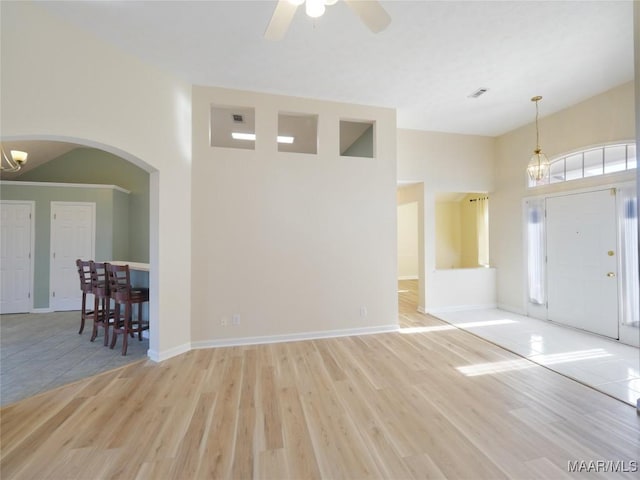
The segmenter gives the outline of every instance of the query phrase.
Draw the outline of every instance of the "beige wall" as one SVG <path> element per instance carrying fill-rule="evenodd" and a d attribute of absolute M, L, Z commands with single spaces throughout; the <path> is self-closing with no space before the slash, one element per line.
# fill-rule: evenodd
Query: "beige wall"
<path fill-rule="evenodd" d="M 398 278 L 408 278 L 419 279 L 422 253 L 419 246 L 423 244 L 422 234 L 423 216 L 423 184 L 410 184 L 397 187 L 397 193 L 398 215 Z"/>
<path fill-rule="evenodd" d="M 150 316 L 151 322 L 150 355 L 157 360 L 189 348 L 190 337 L 191 245 L 190 193 L 191 179 L 190 86 L 111 47 L 29 3 L 21 2 L 2 2 L 1 35 L 1 112 L 2 138 L 66 140 L 102 149 L 131 161 L 151 173 L 150 224 L 150 285 L 151 291 Z"/>
<path fill-rule="evenodd" d="M 524 260 L 522 214 L 522 200 L 526 196 L 584 188 L 607 182 L 634 179 L 633 173 L 626 173 L 603 177 L 597 177 L 532 189 L 526 189 L 526 167 L 535 145 L 535 125 L 532 123 L 497 138 L 497 159 L 495 173 L 495 192 L 491 195 L 490 208 L 490 256 L 492 265 L 497 268 L 497 285 L 498 303 L 502 308 L 521 313 L 526 313 Z M 612 142 L 625 141 L 635 138 L 634 105 L 634 86 L 632 81 L 553 115 L 544 116 L 544 102 L 540 106 L 542 116 L 539 121 L 541 147 L 549 158 L 584 147 Z"/>
<path fill-rule="evenodd" d="M 398 129 L 398 170 L 397 177 L 399 183 L 419 183 L 423 185 L 424 223 L 421 227 L 424 241 L 419 245 L 424 256 L 422 279 L 420 289 L 420 310 L 429 310 L 429 304 L 442 305 L 437 289 L 429 289 L 429 283 L 435 281 L 436 263 L 436 197 L 438 193 L 461 192 L 491 192 L 493 188 L 495 145 L 495 139 L 489 137 Z M 489 298 L 485 303 L 492 303 Z"/>
<path fill-rule="evenodd" d="M 462 199 L 454 201 L 436 201 L 436 269 L 467 268 L 478 268 L 478 235 L 476 205 L 474 200 L 487 194 L 470 193 L 466 194 L 461 193 Z"/>
<path fill-rule="evenodd" d="M 467 194 L 460 203 L 461 214 L 461 266 L 464 268 L 473 268 L 478 267 L 478 239 L 477 216 L 477 203 L 470 200 L 479 198 L 479 194 Z"/>
<path fill-rule="evenodd" d="M 396 127 L 394 110 L 335 103 L 207 87 L 193 87 L 193 165 L 192 186 L 193 250 L 192 335 L 195 346 L 217 345 L 244 339 L 266 341 L 304 333 L 361 331 L 397 325 L 396 190 Z M 210 105 L 255 106 L 257 139 L 255 151 L 213 147 L 209 143 Z M 318 114 L 318 155 L 277 152 L 275 140 L 278 111 Z M 375 159 L 339 157 L 338 126 L 340 118 L 375 120 Z M 231 319 L 234 314 L 240 314 L 240 325 L 221 326 L 223 319 Z"/>
<path fill-rule="evenodd" d="M 397 210 L 397 233 L 398 267 L 398 280 L 419 279 L 419 259 L 418 254 L 419 250 L 418 233 L 418 217 L 419 205 L 417 200 L 409 203 L 399 204 Z"/>
<path fill-rule="evenodd" d="M 460 268 L 462 264 L 461 231 L 461 205 L 459 201 L 437 201 L 435 207 L 435 221 L 436 260 L 435 269 L 443 269 Z"/>

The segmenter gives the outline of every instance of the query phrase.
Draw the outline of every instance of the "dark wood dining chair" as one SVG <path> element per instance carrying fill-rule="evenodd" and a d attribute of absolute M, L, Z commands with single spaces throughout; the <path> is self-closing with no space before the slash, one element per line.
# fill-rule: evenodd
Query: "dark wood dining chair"
<path fill-rule="evenodd" d="M 76 262 L 80 283 L 80 288 L 82 293 L 81 314 L 81 319 L 80 328 L 78 333 L 82 334 L 85 324 L 85 320 L 88 318 L 93 317 L 94 312 L 91 310 L 87 310 L 86 306 L 88 294 L 92 294 L 92 288 L 90 266 L 90 261 L 84 261 L 77 258 Z"/>
<path fill-rule="evenodd" d="M 132 287 L 131 283 L 130 270 L 128 265 L 114 265 L 107 263 L 106 265 L 109 282 L 110 296 L 114 303 L 114 314 L 112 338 L 110 348 L 114 348 L 117 341 L 118 334 L 122 334 L 123 338 L 122 355 L 126 355 L 129 335 L 133 337 L 136 332 L 138 335 L 138 341 L 142 341 L 142 332 L 149 329 L 148 321 L 144 320 L 142 314 L 142 304 L 149 301 L 149 288 L 144 288 Z M 137 316 L 133 318 L 133 305 L 137 305 Z"/>
<path fill-rule="evenodd" d="M 93 342 L 97 336 L 100 327 L 104 328 L 104 340 L 103 344 L 107 347 L 109 336 L 109 329 L 113 322 L 114 315 L 110 308 L 110 293 L 106 263 L 90 261 L 90 268 L 92 292 L 94 296 L 93 323 L 92 335 L 90 341 Z"/>

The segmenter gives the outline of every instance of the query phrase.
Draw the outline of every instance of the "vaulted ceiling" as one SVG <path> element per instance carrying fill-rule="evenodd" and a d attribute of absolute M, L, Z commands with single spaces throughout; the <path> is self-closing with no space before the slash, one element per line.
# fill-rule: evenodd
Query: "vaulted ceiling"
<path fill-rule="evenodd" d="M 312 20 L 299 8 L 285 37 L 279 41 L 267 41 L 263 36 L 277 1 L 161 1 L 42 2 L 38 5 L 153 65 L 171 72 L 192 83 L 397 108 L 399 127 L 405 128 L 496 136 L 532 121 L 535 110 L 529 98 L 542 94 L 541 116 L 545 116 L 633 79 L 633 8 L 632 1 L 380 1 L 392 19 L 390 27 L 374 35 L 342 0 L 328 8 L 324 16 Z M 483 87 L 488 91 L 475 100 L 468 95 Z"/>

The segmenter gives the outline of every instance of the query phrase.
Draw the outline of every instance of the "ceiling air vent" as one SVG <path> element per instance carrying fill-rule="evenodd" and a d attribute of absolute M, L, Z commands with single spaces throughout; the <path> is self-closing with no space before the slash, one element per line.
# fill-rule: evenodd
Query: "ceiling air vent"
<path fill-rule="evenodd" d="M 235 123 L 244 123 L 243 115 L 239 114 L 232 114 L 234 124 Z"/>
<path fill-rule="evenodd" d="M 467 96 L 469 97 L 467 98 L 477 98 L 486 93 L 489 90 L 486 88 L 481 88 Z"/>

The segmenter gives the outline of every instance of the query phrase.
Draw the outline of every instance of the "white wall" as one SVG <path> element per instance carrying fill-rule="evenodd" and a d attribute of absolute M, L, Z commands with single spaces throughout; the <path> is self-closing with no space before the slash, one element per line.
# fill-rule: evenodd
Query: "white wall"
<path fill-rule="evenodd" d="M 431 304 L 442 306 L 443 302 L 438 298 L 439 292 L 430 286 L 436 281 L 434 277 L 436 270 L 436 240 L 435 201 L 437 193 L 452 192 L 491 192 L 493 189 L 495 138 L 488 137 L 398 129 L 398 170 L 397 177 L 399 183 L 420 183 L 424 185 L 424 222 L 423 229 L 424 241 L 421 245 L 424 258 L 424 286 L 421 285 L 419 309 L 428 311 Z M 487 299 L 484 303 L 490 304 L 493 299 Z"/>
<path fill-rule="evenodd" d="M 373 330 L 397 325 L 396 190 L 396 127 L 394 110 L 207 87 L 193 87 L 193 169 L 192 182 L 193 254 L 192 333 L 195 346 L 283 339 L 300 334 Z M 209 145 L 210 105 L 255 107 L 256 151 L 214 147 Z M 318 155 L 278 152 L 275 141 L 278 111 L 318 114 Z M 338 127 L 340 118 L 375 120 L 375 159 L 339 157 Z M 240 325 L 221 326 L 222 319 L 231 320 L 234 313 L 240 315 Z"/>
<path fill-rule="evenodd" d="M 191 177 L 190 86 L 111 47 L 29 3 L 21 2 L 2 2 L 1 35 L 1 112 L 2 138 L 66 140 L 106 150 L 133 162 L 151 173 L 150 280 L 151 295 L 150 312 L 151 327 L 150 356 L 160 359 L 189 348 L 190 335 L 191 247 L 190 195 Z"/>
<path fill-rule="evenodd" d="M 491 264 L 497 268 L 497 287 L 498 303 L 502 308 L 519 313 L 526 313 L 526 282 L 524 266 L 524 245 L 522 221 L 522 199 L 526 196 L 585 188 L 606 182 L 631 180 L 635 178 L 632 172 L 603 177 L 595 177 L 531 189 L 526 188 L 526 167 L 535 146 L 535 124 L 533 123 L 497 138 L 497 160 L 495 174 L 495 191 L 490 197 L 490 252 Z M 632 81 L 557 113 L 540 119 L 540 146 L 549 158 L 584 147 L 612 142 L 625 141 L 635 138 L 634 105 L 634 86 Z M 543 114 L 544 103 L 540 105 Z"/>

